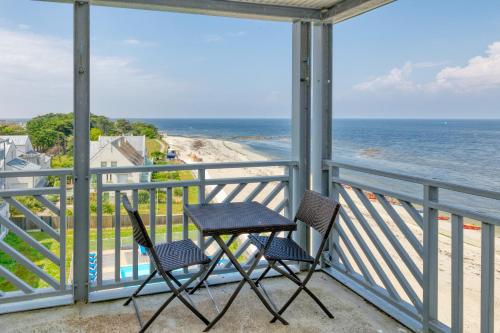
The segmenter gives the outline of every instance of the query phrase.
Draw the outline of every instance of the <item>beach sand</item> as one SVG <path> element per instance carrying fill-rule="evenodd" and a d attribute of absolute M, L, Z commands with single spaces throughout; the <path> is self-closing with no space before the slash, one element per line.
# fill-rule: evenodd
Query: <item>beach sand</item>
<path fill-rule="evenodd" d="M 187 163 L 200 162 L 225 162 L 267 160 L 266 156 L 254 152 L 246 146 L 235 142 L 212 139 L 189 138 L 174 136 L 169 136 L 164 139 L 170 145 L 170 149 L 174 149 L 179 153 L 179 158 Z M 464 230 L 464 287 L 464 332 L 476 332 L 480 331 L 481 234 L 480 230 Z M 451 326 L 451 221 L 439 221 L 439 255 L 438 260 L 439 270 L 438 319 Z M 345 189 L 382 244 L 408 281 L 418 296 L 422 298 L 422 288 L 414 277 L 389 240 L 383 233 L 352 189 Z M 413 247 L 379 202 L 372 200 L 372 204 L 398 241 L 421 272 L 423 265 L 422 260 Z M 210 170 L 206 178 L 224 178 L 263 175 L 275 175 L 284 174 L 283 168 L 278 167 L 266 168 Z M 355 216 L 349 210 L 349 215 L 360 234 L 366 241 L 370 250 L 388 276 L 401 298 L 410 302 L 397 278 L 392 274 L 384 259 L 373 244 Z M 500 328 L 500 260 L 500 238 L 496 237 L 496 251 L 495 282 L 496 286 L 495 301 L 495 327 Z M 394 204 L 392 206 L 415 236 L 416 240 L 422 245 L 423 234 L 422 230 L 406 212 L 402 206 Z M 376 283 L 383 286 L 376 273 L 368 263 L 368 259 L 358 245 L 353 239 L 344 222 L 340 222 L 341 226 L 350 237 L 354 246 L 373 277 Z M 340 243 L 356 271 L 361 272 L 342 242 Z M 222 201 L 226 194 L 230 193 L 234 186 L 226 186 L 223 193 L 217 197 L 217 201 Z M 235 200 L 241 199 L 249 193 L 252 188 L 245 188 Z M 256 200 L 261 200 L 273 188 L 267 188 Z M 282 195 L 273 201 L 274 205 L 283 199 Z M 342 201 L 343 206 L 347 204 Z"/>
<path fill-rule="evenodd" d="M 232 162 L 265 161 L 270 159 L 265 156 L 254 152 L 246 146 L 235 142 L 213 139 L 190 138 L 175 136 L 168 136 L 163 139 L 168 143 L 169 147 L 177 152 L 178 158 L 186 163 L 217 163 Z M 208 179 L 249 177 L 256 176 L 263 176 L 284 175 L 286 171 L 284 167 L 267 167 L 263 168 L 244 168 L 216 169 L 206 170 L 206 177 Z M 228 194 L 238 186 L 230 184 L 225 186 L 223 190 L 216 196 L 215 201 L 222 202 Z M 248 184 L 233 201 L 244 200 L 258 184 Z M 277 184 L 275 183 L 269 183 L 254 200 L 262 200 L 272 191 Z M 284 198 L 282 190 L 271 202 L 270 206 L 274 207 L 280 203 Z M 207 194 L 214 189 L 215 186 L 207 186 Z"/>

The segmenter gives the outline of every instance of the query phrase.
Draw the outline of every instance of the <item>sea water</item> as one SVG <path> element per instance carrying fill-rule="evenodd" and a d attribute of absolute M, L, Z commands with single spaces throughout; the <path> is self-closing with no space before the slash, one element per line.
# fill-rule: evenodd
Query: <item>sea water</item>
<path fill-rule="evenodd" d="M 485 189 L 500 190 L 500 120 L 461 120 L 429 119 L 425 120 L 407 119 L 335 119 L 333 123 L 333 155 L 335 160 L 409 175 L 435 179 Z M 291 121 L 287 119 L 143 119 L 171 135 L 225 139 L 245 144 L 255 151 L 274 159 L 289 159 L 291 155 Z M 477 210 L 497 215 L 500 211 L 500 204 L 491 201 L 443 192 L 443 200 L 453 204 L 473 206 Z M 374 185 L 390 188 L 421 197 L 421 190 L 417 187 L 385 179 L 376 179 L 361 175 L 356 175 L 356 179 L 370 182 Z M 347 177 L 354 174 L 347 172 Z"/>

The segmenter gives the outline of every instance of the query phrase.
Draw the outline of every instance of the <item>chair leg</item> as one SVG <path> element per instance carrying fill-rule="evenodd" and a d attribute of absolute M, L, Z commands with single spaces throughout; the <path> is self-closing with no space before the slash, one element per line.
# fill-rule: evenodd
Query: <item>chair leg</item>
<path fill-rule="evenodd" d="M 134 293 L 134 294 L 129 297 L 124 304 L 124 306 L 126 306 L 132 301 L 134 297 L 137 297 L 140 292 L 151 279 L 156 275 L 157 271 L 155 269 L 150 275 L 138 288 Z"/>
<path fill-rule="evenodd" d="M 208 326 L 209 321 L 193 306 L 181 295 L 181 292 L 185 291 L 194 280 L 200 276 L 203 271 L 201 271 L 197 274 L 194 274 L 188 281 L 181 285 L 177 290 L 169 279 L 170 272 L 163 272 L 162 276 L 167 284 L 169 286 L 173 293 L 162 305 L 142 327 L 142 323 L 137 306 L 135 306 L 136 314 L 138 318 L 141 328 L 139 332 L 145 332 L 154 321 L 160 314 L 168 305 L 173 300 L 177 297 L 184 304 L 201 320 Z M 151 275 L 138 289 L 135 294 L 137 294 L 151 278 L 154 274 Z M 176 285 L 179 281 L 174 278 Z"/>
<path fill-rule="evenodd" d="M 272 264 L 270 262 L 264 271 L 257 279 L 255 282 L 255 285 L 259 285 L 259 283 L 265 276 L 270 270 L 272 268 Z"/>
<path fill-rule="evenodd" d="M 302 285 L 305 292 L 316 302 L 329 318 L 334 318 L 334 316 L 326 307 L 320 300 L 310 289 L 306 287 L 306 284 L 302 282 L 296 274 L 290 269 L 288 265 L 286 265 L 283 261 L 279 261 L 280 263 L 290 274 L 292 276 L 295 278 L 295 282 L 298 286 Z"/>
<path fill-rule="evenodd" d="M 300 293 L 300 290 L 304 290 L 318 305 L 325 313 L 329 318 L 333 319 L 334 317 L 333 315 L 327 308 L 313 292 L 305 286 L 308 281 L 302 282 L 298 277 L 284 262 L 280 261 L 281 265 L 291 274 L 288 274 L 279 267 L 273 266 L 273 270 L 274 269 L 286 277 L 299 286 L 297 294 Z M 290 304 L 287 304 L 277 313 L 282 314 Z"/>
<path fill-rule="evenodd" d="M 292 296 L 282 307 L 277 313 L 280 315 L 283 314 L 290 305 L 300 293 L 302 291 L 302 287 L 299 287 Z M 279 318 L 275 317 L 269 322 L 274 323 Z"/>

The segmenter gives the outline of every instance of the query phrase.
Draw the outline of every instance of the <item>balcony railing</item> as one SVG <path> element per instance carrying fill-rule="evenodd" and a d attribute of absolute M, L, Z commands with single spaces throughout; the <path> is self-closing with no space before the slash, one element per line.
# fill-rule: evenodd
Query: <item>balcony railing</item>
<path fill-rule="evenodd" d="M 24 189 L 0 189 L 0 198 L 26 219 L 24 227 L 13 217 L 2 215 L 0 225 L 9 230 L 9 235 L 0 241 L 0 257 L 12 259 L 15 265 L 0 267 L 0 313 L 4 313 L 63 304 L 72 303 L 72 257 L 74 242 L 88 242 L 96 260 L 89 260 L 89 301 L 97 301 L 122 297 L 150 273 L 151 265 L 132 240 L 129 221 L 121 206 L 120 195 L 126 192 L 143 217 L 154 242 L 192 238 L 210 255 L 216 256 L 218 250 L 211 238 L 202 238 L 183 212 L 183 204 L 241 201 L 258 201 L 290 218 L 293 211 L 297 163 L 289 161 L 267 161 L 261 162 L 180 164 L 122 168 L 92 168 L 90 232 L 89 240 L 73 235 L 73 226 L 81 221 L 78 216 L 72 216 L 73 206 L 71 181 L 72 169 L 0 173 L 0 179 L 10 177 L 50 177 L 47 187 Z M 477 229 L 480 263 L 480 304 L 480 320 L 478 324 L 483 332 L 493 332 L 495 292 L 495 232 L 500 223 L 500 219 L 489 211 L 482 211 L 448 199 L 465 195 L 474 206 L 479 198 L 488 200 L 487 209 L 500 203 L 500 193 L 352 165 L 326 161 L 325 166 L 329 173 L 329 194 L 343 205 L 340 218 L 332 233 L 329 249 L 324 255 L 323 270 L 358 294 L 415 331 L 426 329 L 445 332 L 462 330 L 464 326 L 464 258 L 469 261 L 465 248 L 464 226 Z M 449 298 L 444 304 L 450 304 L 449 316 L 443 315 L 437 295 L 446 294 L 439 279 L 440 252 L 446 251 L 439 240 L 445 226 L 450 227 L 451 251 Z M 190 180 L 178 180 L 168 177 L 161 181 L 140 183 L 107 183 L 107 174 L 185 172 L 191 175 Z M 240 262 L 247 263 L 253 258 L 253 249 L 243 235 L 232 243 Z M 234 269 L 224 259 L 209 282 L 213 284 L 232 281 Z M 227 177 L 219 170 L 244 169 L 251 170 L 273 170 L 273 172 L 252 172 L 250 177 Z M 152 283 L 144 292 L 157 292 L 166 290 L 162 285 Z M 36 203 L 36 211 L 28 208 L 26 197 Z M 181 270 L 176 273 L 180 278 L 190 275 L 191 271 Z M 305 239 L 304 235 L 297 235 L 297 239 Z"/>
<path fill-rule="evenodd" d="M 480 299 L 474 308 L 480 308 L 480 320 L 467 326 L 485 332 L 493 332 L 495 292 L 495 230 L 500 224 L 499 217 L 470 206 L 470 202 L 485 201 L 489 211 L 500 206 L 500 192 L 486 190 L 352 165 L 327 161 L 326 165 L 329 171 L 330 196 L 343 204 L 339 221 L 332 235 L 329 254 L 329 266 L 325 270 L 356 292 L 415 331 L 425 330 L 463 332 L 464 328 L 464 301 L 473 302 L 464 298 L 464 220 L 467 219 L 466 227 L 482 235 L 478 240 L 480 247 L 480 268 L 477 272 L 480 276 Z M 451 238 L 451 271 L 438 273 L 438 268 L 443 259 L 439 257 L 447 250 L 444 243 L 440 241 L 440 234 Z M 438 301 L 438 294 L 450 297 L 443 303 L 451 307 L 445 311 Z M 450 289 L 445 291 L 447 276 L 451 279 Z M 471 255 L 466 258 L 470 263 L 475 258 Z M 394 189 L 398 181 L 400 190 Z M 446 235 L 446 227 L 452 229 Z M 450 318 L 446 318 L 446 313 L 451 313 Z M 470 318 L 476 317 L 469 313 Z"/>
<path fill-rule="evenodd" d="M 292 171 L 298 164 L 288 161 L 266 161 L 260 162 L 179 164 L 92 169 L 90 232 L 90 240 L 73 237 L 72 227 L 81 221 L 78 216 L 72 216 L 72 190 L 66 188 L 72 169 L 64 169 L 23 172 L 5 172 L 0 174 L 0 178 L 17 177 L 52 177 L 49 187 L 22 189 L 0 189 L 0 199 L 18 211 L 25 223 L 17 223 L 15 218 L 4 215 L 0 216 L 0 224 L 18 239 L 31 247 L 23 253 L 10 244 L 8 238 L 0 240 L 0 253 L 13 260 L 21 276 L 0 265 L 0 277 L 9 282 L 8 291 L 0 291 L 0 313 L 4 313 L 53 305 L 71 303 L 72 277 L 66 273 L 72 271 L 72 244 L 79 242 L 90 242 L 90 255 L 95 254 L 96 260 L 89 260 L 89 300 L 94 301 L 122 297 L 129 292 L 127 288 L 135 285 L 150 274 L 151 265 L 132 240 L 130 223 L 121 206 L 120 197 L 122 193 L 128 194 L 145 219 L 152 240 L 160 242 L 191 238 L 212 255 L 216 255 L 215 244 L 211 238 L 201 238 L 183 211 L 184 204 L 241 201 L 257 201 L 288 217 L 291 210 Z M 107 175 L 152 172 L 187 172 L 193 175 L 191 180 L 172 180 L 137 183 L 107 183 Z M 246 169 L 259 170 L 256 176 L 213 178 L 209 177 L 209 170 Z M 233 241 L 233 246 L 237 246 L 236 256 L 246 264 L 253 258 L 249 241 L 242 236 Z M 217 277 L 225 276 L 218 281 L 229 282 L 234 271 L 227 260 L 216 268 L 212 283 L 217 283 Z M 163 284 L 153 284 L 145 289 L 145 293 L 165 290 Z M 29 209 L 25 203 L 27 197 L 36 202 L 36 212 Z M 189 276 L 191 272 L 184 270 L 175 273 L 181 278 Z M 266 172 L 261 177 L 262 170 L 272 168 L 274 172 Z M 106 216 L 111 206 L 112 216 Z M 50 215 L 45 219 L 40 215 Z"/>

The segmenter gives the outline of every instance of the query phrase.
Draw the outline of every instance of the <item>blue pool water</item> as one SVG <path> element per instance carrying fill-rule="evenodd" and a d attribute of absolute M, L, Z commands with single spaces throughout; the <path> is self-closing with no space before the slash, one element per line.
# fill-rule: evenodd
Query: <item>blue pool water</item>
<path fill-rule="evenodd" d="M 132 278 L 133 274 L 133 266 L 122 266 L 120 269 L 120 275 L 121 279 Z M 138 274 L 139 276 L 148 275 L 150 274 L 150 264 L 146 263 L 147 264 L 139 264 L 138 267 Z M 224 258 L 219 261 L 218 265 L 223 265 L 227 263 L 228 261 L 229 260 Z"/>

